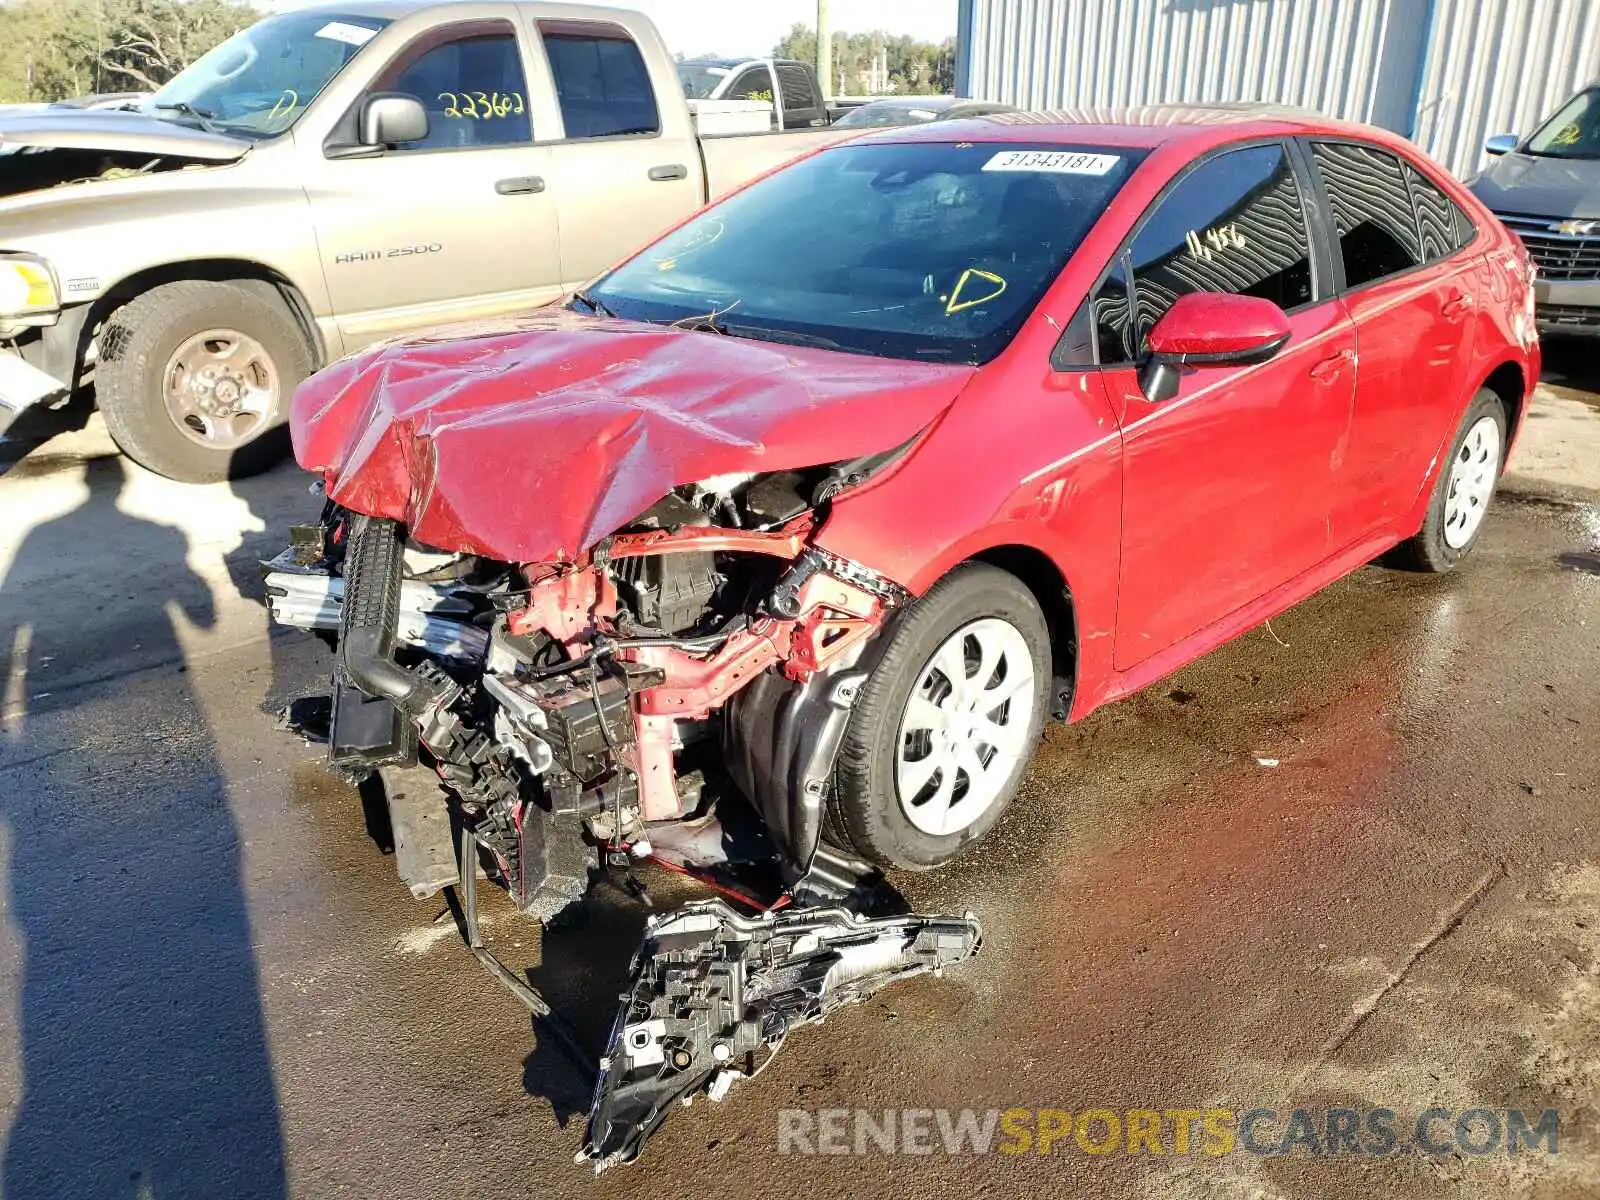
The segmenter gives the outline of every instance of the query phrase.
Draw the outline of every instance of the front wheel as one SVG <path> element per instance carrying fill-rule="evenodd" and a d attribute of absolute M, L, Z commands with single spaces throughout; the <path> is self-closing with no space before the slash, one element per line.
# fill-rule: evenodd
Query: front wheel
<path fill-rule="evenodd" d="M 1049 698 L 1052 667 L 1048 625 L 1034 596 L 1015 576 L 990 565 L 973 563 L 957 568 L 911 607 L 893 632 L 854 709 L 837 759 L 830 817 L 834 835 L 880 865 L 920 871 L 942 865 L 991 831 L 1014 796 L 1040 737 Z"/>
<path fill-rule="evenodd" d="M 150 470 L 180 481 L 202 483 L 253 474 L 272 466 L 287 453 L 287 407 L 294 388 L 312 372 L 312 353 L 295 319 L 271 286 L 251 281 L 185 280 L 154 287 L 113 312 L 100 332 L 96 380 L 97 400 L 112 438 L 124 453 Z"/>
<path fill-rule="evenodd" d="M 1504 403 L 1494 391 L 1484 388 L 1475 395 L 1452 442 L 1450 457 L 1441 469 L 1422 530 L 1396 549 L 1398 564 L 1417 570 L 1439 574 L 1453 569 L 1476 544 L 1503 465 L 1507 436 L 1507 416 Z"/>

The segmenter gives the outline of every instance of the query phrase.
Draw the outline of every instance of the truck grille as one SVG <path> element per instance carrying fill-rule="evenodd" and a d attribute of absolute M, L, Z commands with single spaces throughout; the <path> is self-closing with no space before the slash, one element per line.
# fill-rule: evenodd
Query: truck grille
<path fill-rule="evenodd" d="M 1557 282 L 1600 279 L 1600 236 L 1576 236 L 1553 232 L 1550 221 L 1537 218 L 1506 216 L 1501 219 L 1522 241 L 1536 265 L 1541 278 Z"/>

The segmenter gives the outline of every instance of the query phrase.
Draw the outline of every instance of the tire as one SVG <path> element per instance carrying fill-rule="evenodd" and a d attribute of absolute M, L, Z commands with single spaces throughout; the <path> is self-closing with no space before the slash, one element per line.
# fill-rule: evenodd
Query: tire
<path fill-rule="evenodd" d="M 1482 530 L 1484 514 L 1492 500 L 1505 457 L 1507 418 L 1504 403 L 1496 393 L 1486 388 L 1476 392 L 1451 443 L 1451 451 L 1437 478 L 1421 531 L 1395 548 L 1392 561 L 1401 568 L 1431 573 L 1443 573 L 1454 569 L 1475 545 Z"/>
<path fill-rule="evenodd" d="M 99 332 L 99 357 L 95 370 L 97 400 L 113 440 L 128 457 L 158 474 L 184 482 L 203 483 L 260 473 L 285 457 L 289 448 L 287 417 L 291 393 L 314 370 L 313 352 L 292 313 L 270 284 L 254 280 L 227 281 L 184 280 L 154 287 L 115 310 Z M 168 384 L 174 379 L 189 380 L 190 362 L 229 346 L 242 347 L 241 357 L 249 361 L 195 369 L 223 372 L 205 398 L 207 403 L 230 400 L 261 410 L 236 417 L 196 418 L 187 432 L 168 403 Z M 236 339 L 197 343 L 198 337 L 209 332 L 229 333 Z M 223 420 L 234 433 L 223 437 Z"/>
<path fill-rule="evenodd" d="M 986 835 L 996 824 L 1014 796 L 1040 738 L 1049 701 L 1052 665 L 1048 624 L 1032 592 L 1012 574 L 987 564 L 971 563 L 955 569 L 908 609 L 893 631 L 852 712 L 835 766 L 827 823 L 834 838 L 881 866 L 924 871 L 944 864 Z M 1016 698 L 989 712 L 1001 714 L 983 729 L 1001 734 L 1007 743 L 1004 751 L 981 741 L 981 731 L 966 735 L 958 713 L 951 729 L 902 728 L 930 710 L 921 703 L 915 715 L 908 705 L 920 683 L 919 699 L 947 714 L 960 708 L 959 695 L 934 660 L 961 633 L 962 668 L 972 682 L 982 670 L 981 649 L 1003 646 L 986 691 L 999 695 L 1010 677 Z M 941 764 L 954 761 L 934 740 L 943 733 L 945 748 L 970 738 L 967 762 L 989 767 L 981 786 L 958 763 L 952 775 L 946 821 L 938 817 L 945 767 L 924 765 L 936 756 Z M 933 773 L 916 793 L 902 803 L 900 781 L 931 769 Z M 1010 665 L 1023 663 L 1032 671 L 1031 685 Z M 1031 706 L 1025 715 L 1015 709 L 1023 696 Z M 901 776 L 903 754 L 909 776 Z"/>

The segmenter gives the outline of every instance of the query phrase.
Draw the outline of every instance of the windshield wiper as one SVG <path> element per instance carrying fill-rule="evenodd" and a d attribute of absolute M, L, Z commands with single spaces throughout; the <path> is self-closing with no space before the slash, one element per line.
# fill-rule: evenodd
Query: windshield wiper
<path fill-rule="evenodd" d="M 224 131 L 217 123 L 217 114 L 197 107 L 183 101 L 157 103 L 151 106 L 155 110 L 175 111 L 182 115 L 191 117 L 197 121 L 205 131 L 212 133 L 223 133 Z"/>
<path fill-rule="evenodd" d="M 769 328 L 745 325 L 733 326 L 723 325 L 718 331 L 732 336 L 805 347 L 832 350 L 841 350 L 845 349 L 839 342 L 822 336 L 781 328 Z"/>
<path fill-rule="evenodd" d="M 572 299 L 585 305 L 593 312 L 611 318 L 616 318 L 617 314 L 606 305 L 581 288 L 573 293 Z"/>

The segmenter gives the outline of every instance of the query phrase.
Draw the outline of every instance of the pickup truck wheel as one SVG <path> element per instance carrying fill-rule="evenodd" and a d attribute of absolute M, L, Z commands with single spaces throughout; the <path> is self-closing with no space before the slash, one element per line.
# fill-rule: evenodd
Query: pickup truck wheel
<path fill-rule="evenodd" d="M 97 399 L 112 437 L 125 454 L 150 470 L 179 481 L 201 483 L 252 475 L 272 466 L 288 453 L 287 420 L 289 397 L 314 368 L 312 352 L 291 313 L 270 285 L 253 281 L 226 282 L 187 280 L 154 287 L 113 312 L 100 332 L 96 382 Z"/>
<path fill-rule="evenodd" d="M 1395 549 L 1394 564 L 1409 569 L 1432 573 L 1450 572 L 1472 549 L 1478 538 L 1504 462 L 1507 420 L 1504 403 L 1496 393 L 1486 387 L 1475 395 L 1452 442 L 1450 458 L 1441 469 L 1422 530 Z"/>
<path fill-rule="evenodd" d="M 902 618 L 854 707 L 836 763 L 829 827 L 855 850 L 883 866 L 922 871 L 941 865 L 989 833 L 1013 798 L 1039 739 L 1048 705 L 1051 670 L 1050 631 L 1035 597 L 1015 576 L 990 565 L 973 563 L 957 568 L 921 597 Z"/>

